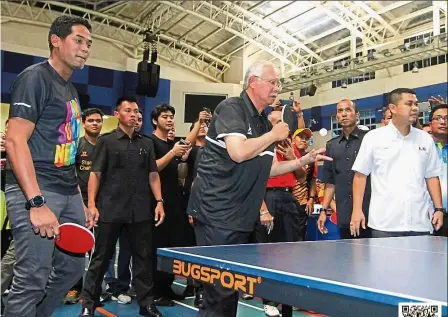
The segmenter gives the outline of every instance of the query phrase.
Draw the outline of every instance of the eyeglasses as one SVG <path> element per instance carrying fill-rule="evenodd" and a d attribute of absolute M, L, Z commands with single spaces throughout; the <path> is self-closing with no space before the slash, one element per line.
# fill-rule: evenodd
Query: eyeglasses
<path fill-rule="evenodd" d="M 433 117 L 432 120 L 433 121 L 435 121 L 439 123 L 448 122 L 448 116 L 435 116 L 437 117 Z"/>
<path fill-rule="evenodd" d="M 280 81 L 276 79 L 263 79 L 262 77 L 256 76 L 255 77 L 263 81 L 267 82 L 273 86 L 277 86 L 279 90 L 282 90 L 282 85 Z"/>

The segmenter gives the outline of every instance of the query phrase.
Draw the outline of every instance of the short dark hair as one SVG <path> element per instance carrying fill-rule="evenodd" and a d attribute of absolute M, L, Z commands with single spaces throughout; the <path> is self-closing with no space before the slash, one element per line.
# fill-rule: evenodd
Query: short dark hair
<path fill-rule="evenodd" d="M 432 121 L 433 119 L 434 113 L 439 110 L 442 109 L 448 109 L 448 104 L 441 104 L 434 106 L 431 110 L 430 116 L 429 117 L 429 121 Z"/>
<path fill-rule="evenodd" d="M 430 127 L 430 124 L 428 123 L 424 123 L 426 124 L 422 124 L 421 127 L 421 128 Z"/>
<path fill-rule="evenodd" d="M 343 99 L 339 101 L 336 106 L 340 103 L 346 101 L 347 101 L 351 102 L 353 107 L 355 111 L 355 113 L 358 113 L 359 112 L 358 109 L 356 102 L 352 100 L 348 99 Z"/>
<path fill-rule="evenodd" d="M 398 103 L 401 99 L 401 95 L 405 93 L 412 94 L 416 95 L 415 91 L 411 89 L 407 88 L 399 88 L 395 89 L 389 93 L 388 100 L 389 104 L 392 104 L 397 105 Z"/>
<path fill-rule="evenodd" d="M 51 42 L 51 35 L 55 35 L 62 39 L 64 39 L 72 33 L 72 26 L 77 25 L 82 25 L 86 27 L 92 33 L 92 28 L 89 22 L 85 19 L 77 16 L 72 16 L 64 15 L 55 19 L 51 25 L 48 36 L 48 40 L 50 52 L 52 52 L 53 48 L 54 48 Z"/>
<path fill-rule="evenodd" d="M 103 120 L 104 113 L 101 109 L 95 108 L 89 108 L 85 110 L 84 110 L 82 114 L 82 122 L 84 123 L 87 117 L 94 114 L 98 114 L 100 115 L 102 120 Z"/>
<path fill-rule="evenodd" d="M 143 116 L 143 111 L 140 109 L 138 110 L 141 115 Z"/>
<path fill-rule="evenodd" d="M 160 117 L 161 113 L 170 111 L 174 116 L 175 112 L 175 108 L 170 105 L 166 103 L 164 103 L 155 107 L 151 112 L 151 123 L 154 129 L 156 128 L 156 124 L 153 123 L 153 120 L 157 122 L 159 117 Z"/>
<path fill-rule="evenodd" d="M 5 126 L 8 125 L 9 121 L 9 119 L 7 119 L 5 123 Z"/>
<path fill-rule="evenodd" d="M 123 96 L 119 98 L 118 98 L 116 102 L 115 111 L 118 111 L 120 107 L 124 101 L 130 102 L 134 102 L 138 104 L 137 99 L 135 97 L 131 96 Z"/>

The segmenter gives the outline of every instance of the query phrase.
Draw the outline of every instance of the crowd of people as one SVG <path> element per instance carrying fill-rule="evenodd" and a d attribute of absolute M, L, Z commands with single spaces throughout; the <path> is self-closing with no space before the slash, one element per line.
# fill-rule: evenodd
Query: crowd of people
<path fill-rule="evenodd" d="M 294 100 L 291 107 L 296 115 L 298 128 L 294 131 L 282 120 L 280 99 L 281 84 L 278 68 L 270 62 L 258 61 L 247 69 L 241 96 L 228 98 L 219 104 L 214 112 L 201 111 L 185 139 L 175 142 L 175 108 L 165 102 L 151 110 L 152 135 L 143 134 L 143 115 L 134 96 L 123 96 L 116 101 L 114 112 L 118 127 L 102 134 L 104 112 L 92 107 L 81 112 L 78 95 L 70 80 L 73 71 L 83 68 L 91 50 L 91 26 L 83 18 L 63 16 L 56 19 L 50 27 L 49 38 L 50 56 L 48 60 L 29 67 L 19 74 L 11 89 L 11 103 L 7 130 L 2 137 L 2 155 L 7 156 L 4 177 L 7 216 L 3 232 L 10 223 L 12 236 L 6 248 L 2 240 L 2 294 L 7 292 L 4 316 L 50 316 L 63 299 L 70 305 L 82 299 L 81 317 L 93 316 L 96 308 L 110 298 L 121 304 L 128 304 L 135 298 L 142 316 L 161 317 L 158 306 L 174 306 L 176 301 L 192 295 L 200 316 L 236 316 L 239 294 L 233 290 L 189 279 L 183 295 L 175 293 L 172 288 L 175 275 L 157 271 L 156 248 L 231 244 L 302 241 L 306 239 L 307 223 L 316 203 L 322 204 L 318 220 L 318 230 L 325 235 L 328 212 L 336 213 L 340 239 L 374 238 L 430 234 L 447 235 L 447 143 L 448 107 L 442 98 L 431 98 L 432 108 L 427 128 L 418 126 L 419 108 L 416 94 L 412 89 L 401 88 L 391 91 L 382 126 L 369 132 L 359 128 L 359 109 L 352 99 L 339 100 L 335 116 L 342 129 L 342 134 L 327 141 L 326 148 L 309 149 L 313 132 L 305 126 L 300 100 Z M 59 225 L 66 222 L 76 223 L 94 231 L 95 243 L 86 269 L 84 256 L 69 254 L 55 247 L 54 241 L 59 235 Z M 263 300 L 266 316 L 280 316 L 278 305 L 267 298 Z M 117 241 L 119 245 L 117 277 L 107 272 L 113 263 Z M 320 162 L 324 162 L 322 183 L 317 179 Z M 86 133 L 81 138 L 81 125 Z"/>

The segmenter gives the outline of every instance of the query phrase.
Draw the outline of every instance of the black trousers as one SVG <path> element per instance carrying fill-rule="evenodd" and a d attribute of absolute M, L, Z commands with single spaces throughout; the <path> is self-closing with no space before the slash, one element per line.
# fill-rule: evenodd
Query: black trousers
<path fill-rule="evenodd" d="M 274 227 L 272 232 L 268 233 L 267 228 L 258 222 L 255 229 L 255 241 L 258 243 L 293 242 L 304 240 L 306 229 L 306 222 L 308 217 L 303 206 L 298 204 L 292 193 L 283 190 L 267 189 L 265 196 L 265 202 L 270 213 L 274 218 Z M 263 304 L 267 304 L 275 306 L 278 304 L 267 299 L 263 299 Z"/>
<path fill-rule="evenodd" d="M 185 213 L 181 210 L 181 206 L 179 202 L 174 202 L 177 198 L 173 198 L 164 204 L 165 218 L 164 222 L 159 226 L 153 229 L 153 254 L 156 254 L 156 248 L 182 247 L 184 243 Z M 174 274 L 163 272 L 157 270 L 157 256 L 153 256 L 153 263 L 154 289 L 154 298 L 168 297 L 172 291 L 171 286 L 175 278 Z"/>
<path fill-rule="evenodd" d="M 195 233 L 194 228 L 194 223 L 192 226 L 189 222 L 188 216 L 186 213 L 187 208 L 189 199 L 189 192 L 184 191 L 182 197 L 182 205 L 181 209 L 184 214 L 184 218 L 183 222 L 184 226 L 183 233 L 183 242 L 182 246 L 185 247 L 197 246 Z M 187 286 L 193 286 L 196 290 L 196 292 L 202 292 L 203 287 L 203 283 L 197 280 L 195 280 L 188 276 L 187 281 Z"/>
<path fill-rule="evenodd" d="M 302 230 L 307 227 L 301 227 L 301 219 L 299 210 L 301 207 L 291 192 L 276 190 L 267 190 L 265 196 L 265 202 L 270 213 L 274 218 L 274 225 L 273 229 L 269 234 L 265 227 L 260 224 L 258 224 L 255 230 L 256 239 L 258 243 L 279 242 L 291 242 L 302 241 Z M 306 219 L 304 224 L 306 226 Z"/>
<path fill-rule="evenodd" d="M 124 293 L 129 290 L 131 282 L 131 268 L 130 267 L 132 255 L 131 240 L 129 229 L 128 227 L 124 227 L 119 237 L 119 249 L 117 269 L 117 274 L 116 293 L 119 294 Z M 132 286 L 135 287 L 135 280 L 133 277 L 132 279 Z M 132 278 L 135 273 L 132 271 Z M 132 270 L 134 269 L 132 265 Z"/>
<path fill-rule="evenodd" d="M 372 238 L 382 238 L 395 237 L 414 236 L 428 235 L 431 233 L 429 232 L 411 232 L 413 231 L 407 232 L 393 232 L 381 231 L 373 229 L 371 229 L 371 234 Z"/>
<path fill-rule="evenodd" d="M 371 230 L 368 226 L 366 229 L 360 228 L 360 236 L 355 238 L 351 235 L 350 228 L 348 227 L 339 227 L 340 234 L 340 238 L 343 239 L 354 239 L 371 238 Z"/>
<path fill-rule="evenodd" d="M 152 230 L 153 224 L 151 220 L 143 222 L 127 224 L 119 223 L 99 223 L 97 230 L 97 235 L 95 243 L 95 247 L 89 267 L 85 277 L 84 286 L 81 295 L 83 299 L 83 307 L 94 309 L 98 304 L 102 290 L 101 285 L 110 260 L 114 252 L 118 238 L 123 228 L 127 228 L 130 233 L 130 239 L 135 277 L 137 300 L 138 304 L 143 307 L 150 305 L 153 301 L 153 272 L 151 266 L 153 262 L 152 243 Z"/>
<path fill-rule="evenodd" d="M 198 317 L 236 317 L 238 303 L 239 293 L 233 290 L 224 288 L 220 286 L 212 286 L 214 285 L 204 283 L 204 308 L 199 310 Z M 243 244 L 249 242 L 250 232 L 242 232 L 227 230 L 215 227 L 196 221 L 195 228 L 196 237 L 198 246 L 219 245 Z"/>
<path fill-rule="evenodd" d="M 83 285 L 83 277 L 81 277 L 72 288 L 71 286 L 71 290 L 78 290 L 76 291 L 81 292 Z M 82 195 L 84 205 L 87 206 L 88 206 L 88 204 L 87 195 L 82 194 L 84 195 Z M 89 251 L 89 258 L 91 254 L 90 252 L 92 251 Z M 92 232 L 92 229 L 91 230 Z"/>

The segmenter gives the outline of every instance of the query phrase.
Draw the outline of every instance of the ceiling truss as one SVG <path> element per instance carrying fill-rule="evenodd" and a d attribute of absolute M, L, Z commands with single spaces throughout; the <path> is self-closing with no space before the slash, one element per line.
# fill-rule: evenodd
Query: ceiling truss
<path fill-rule="evenodd" d="M 382 6 L 380 1 L 363 2 L 359 1 L 312 1 L 310 8 L 278 23 L 275 19 L 275 14 L 293 6 L 295 1 L 287 2 L 264 14 L 259 10 L 270 2 L 260 1 L 249 6 L 242 1 L 148 1 L 144 4 L 137 1 L 91 1 L 76 1 L 76 6 L 70 1 L 1 1 L 1 23 L 15 22 L 48 27 L 55 17 L 64 14 L 82 16 L 90 21 L 94 29 L 92 37 L 111 42 L 132 58 L 141 58 L 143 37 L 144 33 L 149 30 L 157 34 L 159 54 L 160 58 L 190 70 L 216 82 L 222 82 L 226 71 L 230 68 L 230 62 L 237 54 L 249 46 L 256 47 L 252 55 L 263 52 L 268 54 L 270 60 L 282 66 L 284 76 L 310 70 L 316 66 L 349 56 L 354 52 L 382 46 L 392 41 L 400 40 L 411 32 L 403 31 L 413 19 L 428 14 L 437 8 L 446 21 L 446 1 L 432 1 L 433 5 L 399 16 L 394 16 L 391 12 L 411 4 L 415 1 L 397 1 L 387 6 Z M 288 23 L 311 11 L 323 12 L 326 16 L 295 30 L 289 29 Z M 316 43 L 343 30 L 348 30 L 350 35 L 322 45 Z M 337 21 L 331 28 L 322 28 L 321 32 L 306 37 L 308 31 L 332 21 Z M 188 19 L 196 21 L 180 33 L 175 31 L 177 26 Z M 412 32 L 431 30 L 431 23 L 425 23 L 416 27 Z M 325 52 L 337 48 L 344 49 L 331 57 Z M 199 37 L 195 33 L 203 28 L 210 30 Z M 132 20 L 125 14 L 137 9 Z M 216 36 L 222 37 L 226 36 L 224 40 L 212 42 Z M 237 46 L 233 45 L 237 39 L 241 43 Z"/>

